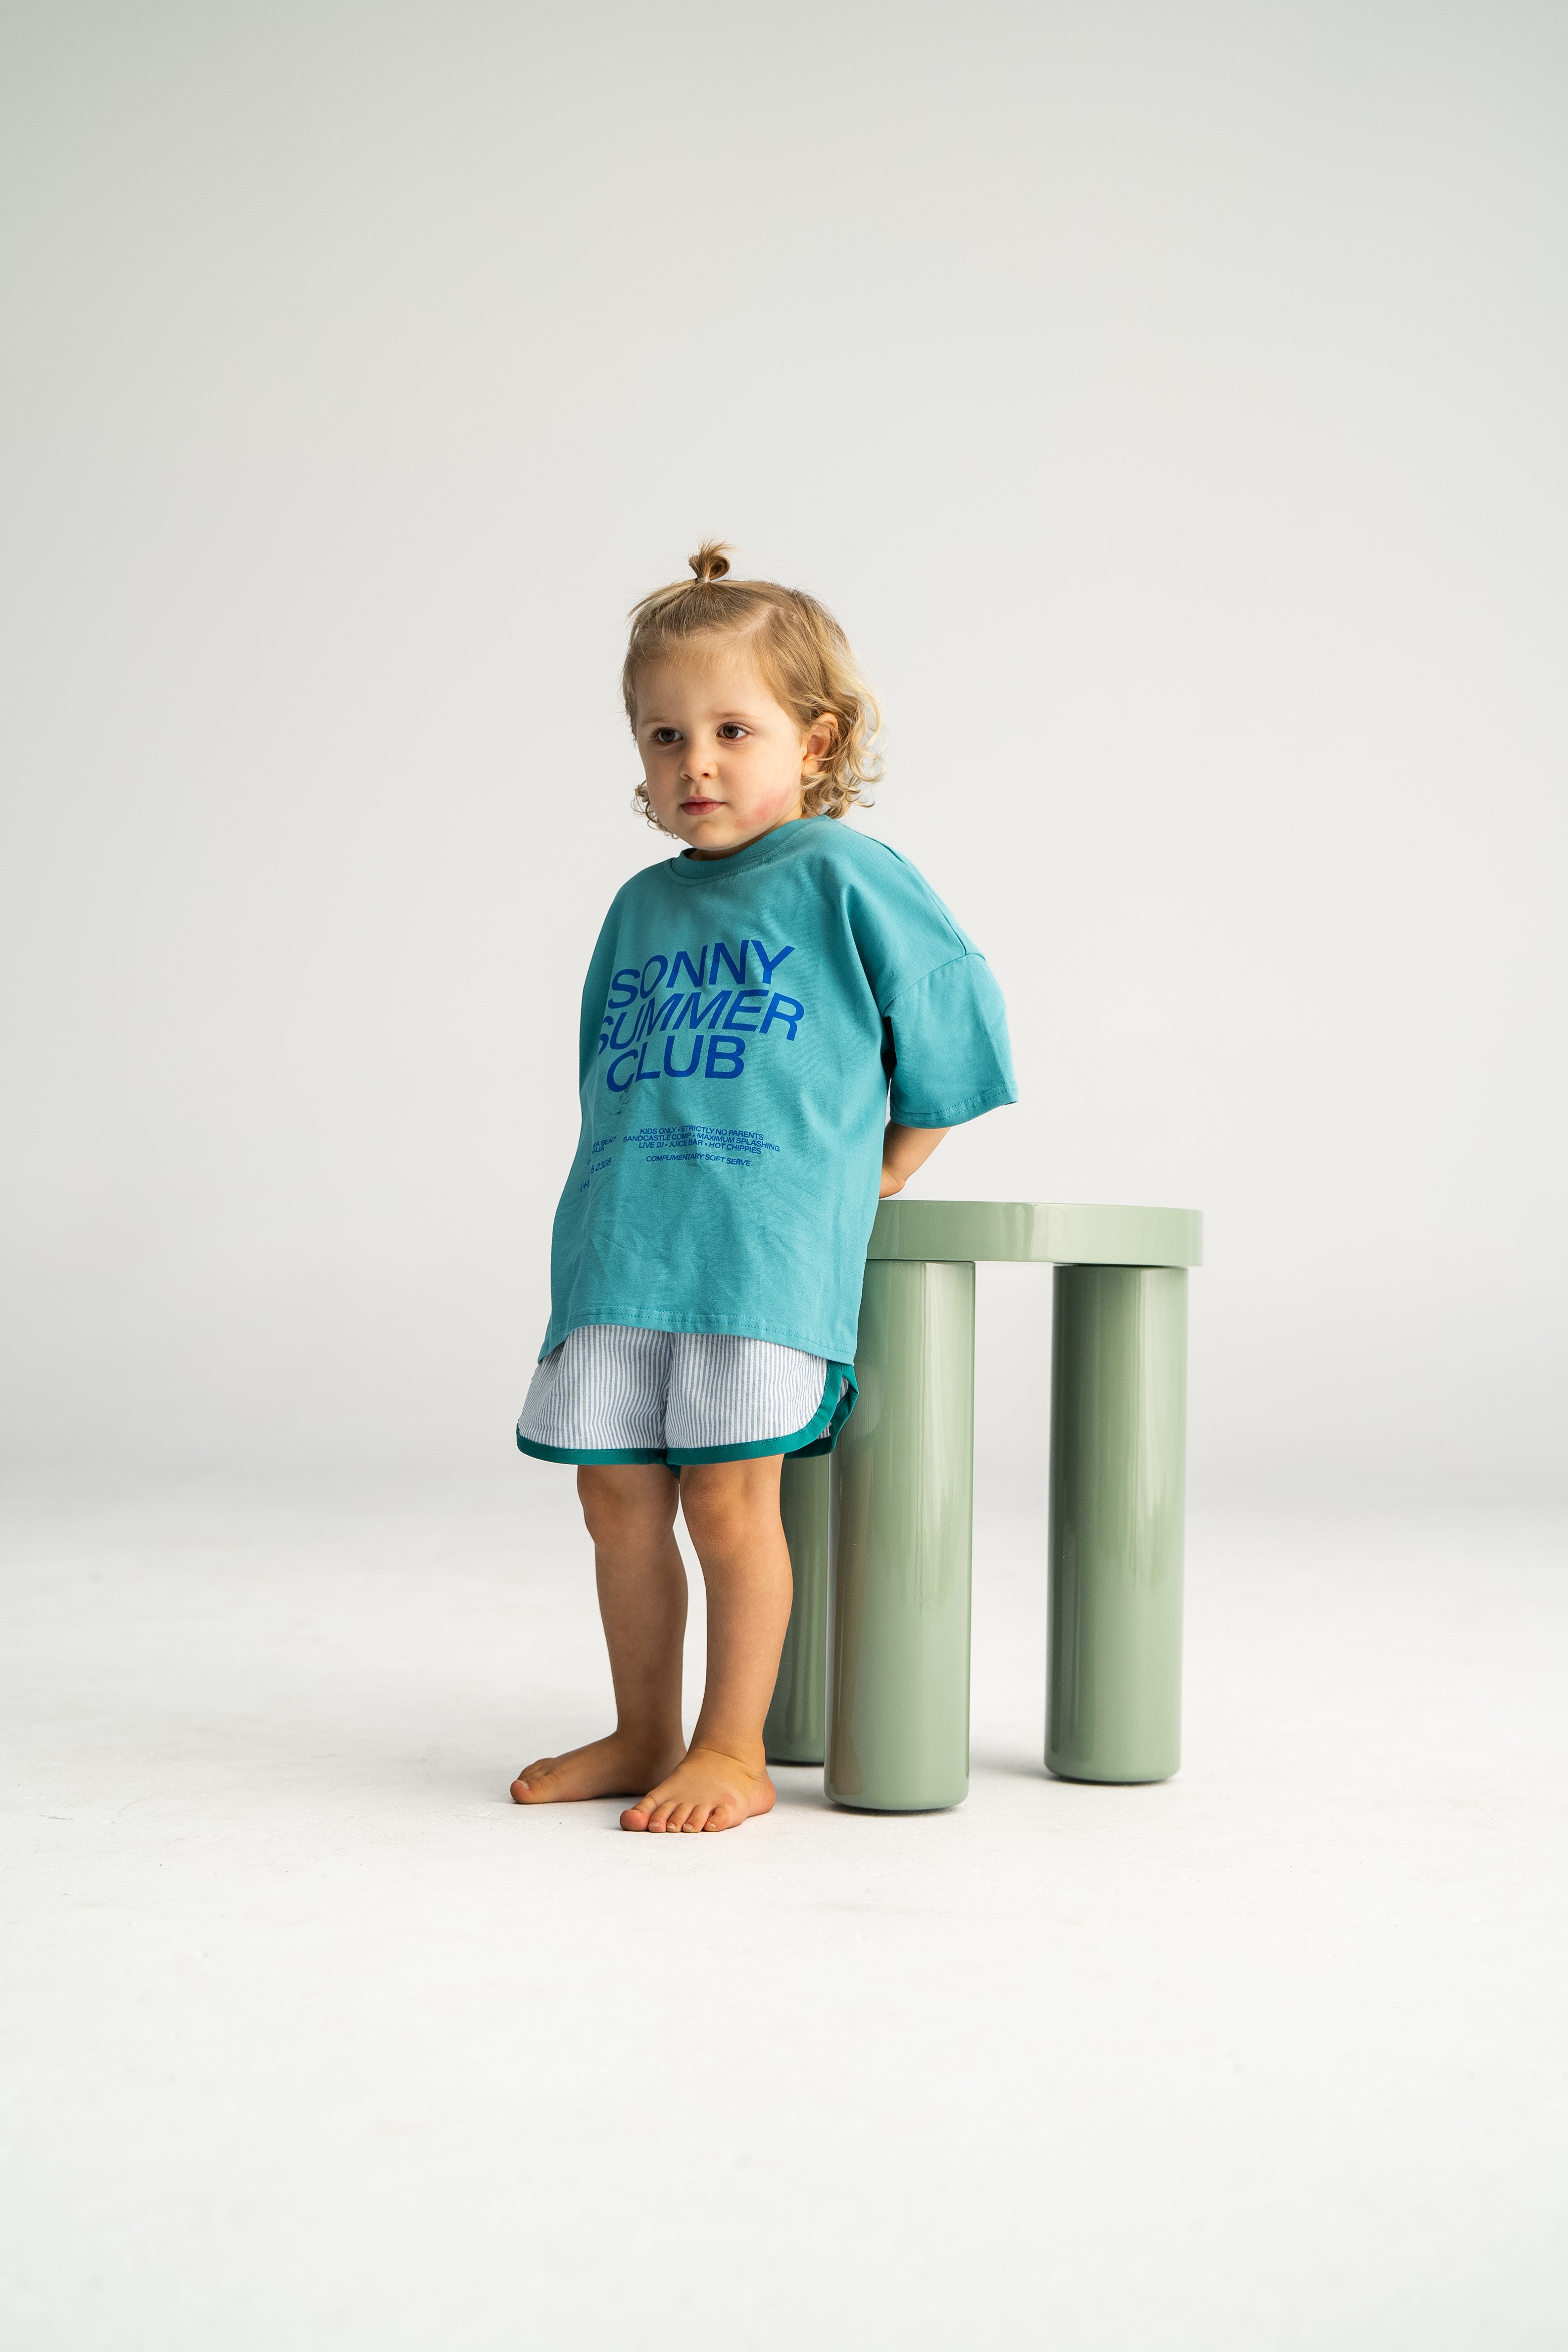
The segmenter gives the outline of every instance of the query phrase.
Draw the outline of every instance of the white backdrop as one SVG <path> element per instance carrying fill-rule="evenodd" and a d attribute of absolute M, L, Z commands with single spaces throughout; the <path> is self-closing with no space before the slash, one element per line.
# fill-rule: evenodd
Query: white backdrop
<path fill-rule="evenodd" d="M 1210 1265 L 1194 1283 L 1194 1468 L 1200 1493 L 1549 1489 L 1564 1480 L 1563 1026 L 1564 13 L 1504 0 L 1450 5 L 637 5 L 12 4 L 4 15 L 5 621 L 5 1448 L 20 1459 L 120 1465 L 500 1464 L 543 1320 L 548 1221 L 574 1136 L 574 1027 L 583 962 L 611 889 L 663 848 L 627 812 L 635 766 L 616 696 L 625 609 L 712 531 L 737 541 L 742 568 L 810 586 L 839 612 L 888 706 L 889 776 L 869 824 L 914 856 L 990 954 L 1009 999 L 1023 1101 L 952 1139 L 919 1183 L 926 1192 L 1182 1202 L 1209 1213 Z M 1042 1394 L 1043 1276 L 994 1271 L 983 1288 L 986 1475 L 1030 1454 Z"/>

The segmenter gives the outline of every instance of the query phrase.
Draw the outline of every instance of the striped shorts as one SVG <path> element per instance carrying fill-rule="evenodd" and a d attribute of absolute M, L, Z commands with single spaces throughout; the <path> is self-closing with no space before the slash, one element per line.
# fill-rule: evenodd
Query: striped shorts
<path fill-rule="evenodd" d="M 575 1464 L 664 1464 L 668 1467 L 831 1449 L 855 1400 L 853 1368 L 776 1343 L 728 1334 L 693 1334 L 598 1324 L 575 1329 L 537 1366 L 516 1431 L 519 1449 L 540 1459 Z"/>

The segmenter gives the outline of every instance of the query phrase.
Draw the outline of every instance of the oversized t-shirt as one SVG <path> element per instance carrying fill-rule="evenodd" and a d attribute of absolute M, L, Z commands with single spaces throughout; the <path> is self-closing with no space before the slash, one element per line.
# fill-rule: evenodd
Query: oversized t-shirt
<path fill-rule="evenodd" d="M 608 1324 L 768 1339 L 846 1365 L 853 1360 L 867 1244 L 879 1198 L 884 1127 L 889 1116 L 912 1128 L 950 1128 L 1016 1098 L 1002 997 L 985 961 L 913 866 L 885 845 L 826 816 L 790 822 L 721 860 L 680 855 L 638 872 L 615 897 L 595 947 L 583 994 L 580 1038 L 582 1133 L 552 1234 L 552 1312 L 542 1357 L 581 1326 Z"/>

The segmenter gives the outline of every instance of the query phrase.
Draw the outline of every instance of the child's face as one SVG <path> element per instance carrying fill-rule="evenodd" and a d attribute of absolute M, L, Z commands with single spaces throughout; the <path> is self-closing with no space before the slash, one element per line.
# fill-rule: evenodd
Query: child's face
<path fill-rule="evenodd" d="M 651 665 L 637 677 L 636 739 L 642 758 L 649 802 L 659 823 L 702 857 L 723 857 L 778 825 L 801 816 L 803 789 L 833 740 L 832 722 L 820 722 L 805 731 L 776 700 L 740 640 L 716 635 L 691 641 L 679 657 Z"/>

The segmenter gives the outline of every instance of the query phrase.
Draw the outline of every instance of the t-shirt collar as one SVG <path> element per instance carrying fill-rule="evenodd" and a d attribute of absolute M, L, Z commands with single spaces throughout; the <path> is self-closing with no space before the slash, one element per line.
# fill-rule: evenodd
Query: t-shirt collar
<path fill-rule="evenodd" d="M 785 823 L 747 845 L 743 848 L 722 859 L 698 859 L 684 851 L 668 861 L 667 870 L 673 878 L 683 883 L 704 884 L 719 881 L 737 873 L 749 872 L 780 856 L 792 853 L 812 827 L 833 822 L 827 816 L 811 816 Z"/>

